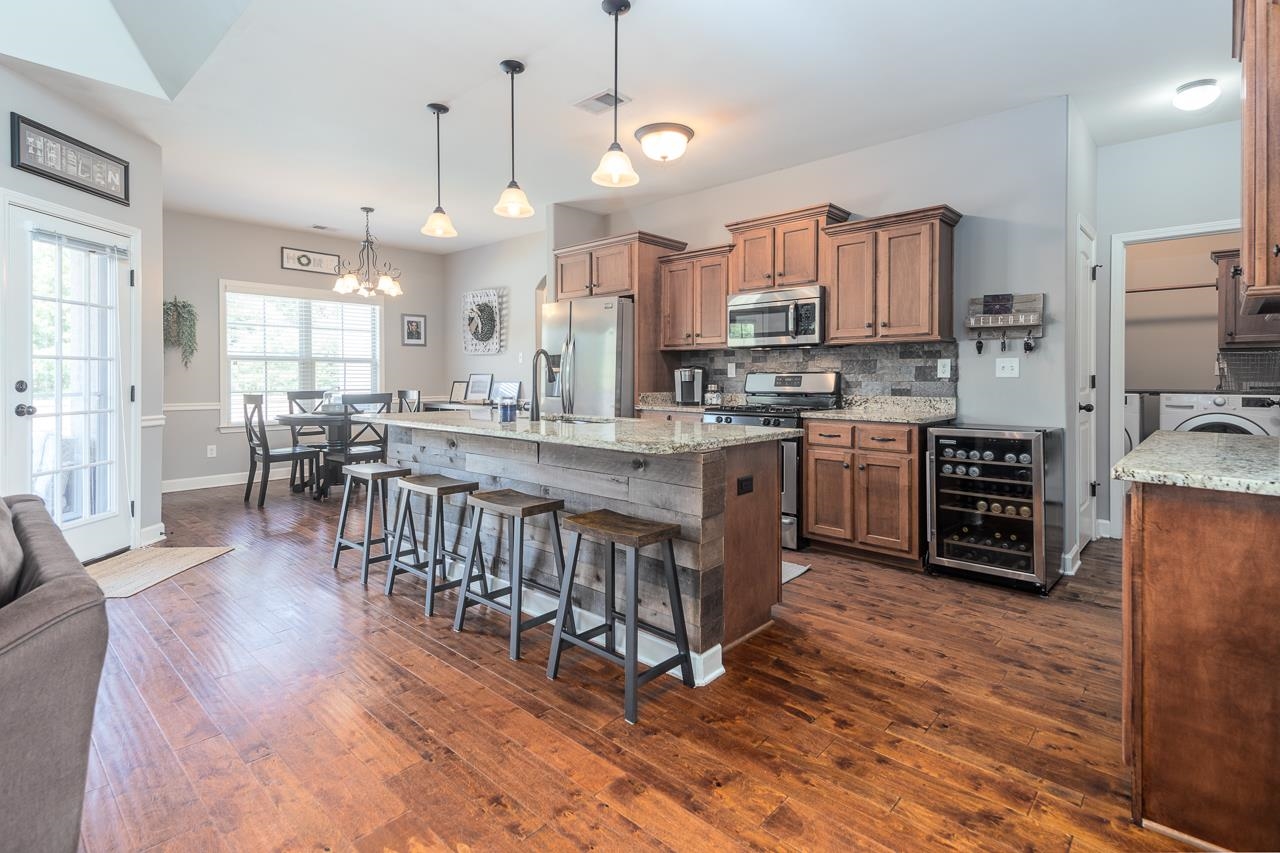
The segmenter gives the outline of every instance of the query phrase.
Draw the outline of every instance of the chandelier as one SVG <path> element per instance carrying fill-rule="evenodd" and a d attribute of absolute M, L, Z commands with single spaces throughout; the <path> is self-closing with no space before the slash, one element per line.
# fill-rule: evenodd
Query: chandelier
<path fill-rule="evenodd" d="M 340 261 L 339 274 L 332 290 L 343 295 L 356 293 L 365 298 L 372 297 L 376 291 L 394 297 L 403 294 L 398 278 L 402 272 L 387 262 L 379 264 L 375 240 L 371 234 L 369 221 L 373 208 L 365 206 L 361 208 L 366 218 L 365 238 L 362 242 L 355 262 Z"/>

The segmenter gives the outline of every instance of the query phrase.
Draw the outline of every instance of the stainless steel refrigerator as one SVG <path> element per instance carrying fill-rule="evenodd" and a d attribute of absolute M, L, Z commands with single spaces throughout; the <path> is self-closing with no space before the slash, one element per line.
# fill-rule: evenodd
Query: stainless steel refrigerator
<path fill-rule="evenodd" d="M 542 309 L 542 347 L 549 352 L 556 381 L 548 382 L 544 374 L 539 380 L 545 412 L 590 416 L 634 417 L 634 307 L 631 299 L 620 297 L 596 297 L 568 300 L 544 305 Z"/>

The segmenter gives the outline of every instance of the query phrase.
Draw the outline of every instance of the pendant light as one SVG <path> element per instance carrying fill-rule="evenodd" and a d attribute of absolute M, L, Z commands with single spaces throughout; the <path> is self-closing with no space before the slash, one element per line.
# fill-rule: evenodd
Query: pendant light
<path fill-rule="evenodd" d="M 525 65 L 517 60 L 509 59 L 501 62 L 500 67 L 511 79 L 511 179 L 493 209 L 497 215 L 509 218 L 526 218 L 532 216 L 534 211 L 526 195 L 515 179 L 515 105 L 514 84 L 515 76 L 525 71 Z"/>
<path fill-rule="evenodd" d="M 614 19 L 614 70 L 613 141 L 601 159 L 596 171 L 590 176 L 593 183 L 606 187 L 619 188 L 634 186 L 639 182 L 639 177 L 618 141 L 618 44 L 619 18 L 631 8 L 630 0 L 603 0 L 602 9 Z"/>
<path fill-rule="evenodd" d="M 436 117 L 437 176 L 437 204 L 421 229 L 421 233 L 427 236 L 442 238 L 449 238 L 456 237 L 457 233 L 448 215 L 441 205 L 441 157 L 440 134 L 440 116 L 449 112 L 449 107 L 439 103 L 431 103 L 426 106 Z"/>

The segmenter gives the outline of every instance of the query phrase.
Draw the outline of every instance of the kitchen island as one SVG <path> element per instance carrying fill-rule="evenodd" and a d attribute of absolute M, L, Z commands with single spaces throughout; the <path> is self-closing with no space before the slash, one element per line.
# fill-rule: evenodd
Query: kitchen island
<path fill-rule="evenodd" d="M 1245 850 L 1280 849 L 1280 631 L 1276 630 L 1280 601 L 1280 437 L 1163 431 L 1155 433 L 1116 464 L 1113 477 L 1132 483 L 1127 500 L 1124 539 L 1123 624 L 1123 700 L 1125 756 L 1133 775 L 1133 819 L 1150 828 L 1218 847 Z"/>
<path fill-rule="evenodd" d="M 566 514 L 603 508 L 681 526 L 674 547 L 696 681 L 704 684 L 722 673 L 721 650 L 768 625 L 781 588 L 779 440 L 803 435 L 800 430 L 611 418 L 553 416 L 534 423 L 526 417 L 502 424 L 493 410 L 431 412 L 357 416 L 388 427 L 388 461 L 420 473 L 434 473 L 479 482 L 482 490 L 506 488 L 564 500 Z M 591 614 L 603 613 L 603 545 L 584 540 L 573 595 L 581 624 L 595 624 Z M 640 551 L 640 619 L 668 631 L 673 626 L 656 545 Z M 551 541 L 544 517 L 527 521 L 524 559 L 526 575 L 548 586 L 557 586 Z M 491 573 L 506 577 L 506 531 L 497 519 L 486 517 L 480 535 Z M 459 551 L 469 519 L 460 501 L 445 504 L 446 547 Z M 669 655 L 668 641 L 641 633 L 641 660 L 656 661 Z M 554 609 L 554 601 L 532 589 L 524 595 L 529 613 Z"/>

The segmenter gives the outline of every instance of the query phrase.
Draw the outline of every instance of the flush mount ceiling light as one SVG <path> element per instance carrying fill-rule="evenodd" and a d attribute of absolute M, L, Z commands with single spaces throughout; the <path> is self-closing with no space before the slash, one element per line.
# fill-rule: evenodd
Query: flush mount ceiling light
<path fill-rule="evenodd" d="M 1193 111 L 1203 109 L 1217 100 L 1221 93 L 1221 89 L 1216 79 L 1202 79 L 1183 84 L 1176 89 L 1172 101 L 1173 106 L 1183 111 Z"/>
<path fill-rule="evenodd" d="M 618 104 L 615 99 L 613 110 L 613 140 L 591 177 L 592 182 L 605 187 L 620 188 L 635 186 L 639 181 L 639 177 L 618 141 Z M 630 10 L 631 5 L 630 0 L 603 0 L 602 9 L 614 19 L 614 92 L 618 92 L 618 23 L 620 16 Z"/>
<path fill-rule="evenodd" d="M 685 153 L 687 145 L 694 135 L 693 130 L 685 125 L 667 122 L 644 125 L 635 132 L 636 139 L 640 142 L 643 153 L 650 159 L 665 162 L 677 159 Z"/>
<path fill-rule="evenodd" d="M 511 179 L 493 209 L 496 214 L 508 218 L 526 218 L 532 216 L 534 211 L 526 195 L 517 182 L 515 176 L 515 105 L 514 84 L 515 76 L 525 71 L 525 65 L 517 60 L 509 59 L 501 62 L 499 67 L 510 77 L 511 89 L 510 103 L 511 123 Z"/>
<path fill-rule="evenodd" d="M 391 296 L 399 296 L 403 293 L 398 279 L 401 272 L 388 262 L 379 264 L 375 239 L 371 236 L 370 219 L 373 207 L 361 207 L 366 217 L 366 232 L 355 261 L 340 261 L 340 274 L 334 283 L 333 291 L 345 295 L 355 293 L 367 299 L 378 292 Z"/>
<path fill-rule="evenodd" d="M 436 117 L 437 178 L 437 204 L 421 229 L 421 233 L 427 236 L 442 238 L 449 238 L 456 237 L 457 233 L 448 215 L 441 205 L 441 167 L 440 138 L 440 116 L 449 112 L 449 107 L 439 103 L 431 103 L 426 106 Z"/>

